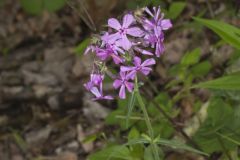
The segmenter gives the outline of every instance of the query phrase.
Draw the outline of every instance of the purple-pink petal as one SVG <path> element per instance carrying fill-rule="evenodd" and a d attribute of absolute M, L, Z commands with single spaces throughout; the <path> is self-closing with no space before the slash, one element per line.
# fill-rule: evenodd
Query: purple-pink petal
<path fill-rule="evenodd" d="M 111 34 L 104 39 L 107 43 L 111 44 L 114 43 L 119 39 L 121 39 L 121 36 L 119 32 L 115 32 L 117 33 Z"/>
<path fill-rule="evenodd" d="M 126 80 L 125 85 L 126 87 L 129 92 L 132 92 L 134 87 L 134 83 L 130 82 L 127 82 Z"/>
<path fill-rule="evenodd" d="M 135 56 L 133 62 L 135 66 L 140 66 L 141 64 L 141 59 L 140 58 L 136 56 L 136 58 Z"/>
<path fill-rule="evenodd" d="M 156 64 L 156 61 L 152 58 L 146 60 L 140 65 L 143 66 L 147 66 Z"/>
<path fill-rule="evenodd" d="M 136 70 L 133 70 L 129 72 L 126 76 L 128 79 L 133 79 L 131 80 L 135 79 L 135 78 L 137 71 Z"/>
<path fill-rule="evenodd" d="M 172 24 L 170 20 L 168 19 L 163 19 L 161 22 L 161 26 L 163 30 L 167 30 L 171 28 L 172 26 Z"/>
<path fill-rule="evenodd" d="M 110 18 L 108 21 L 108 26 L 117 30 L 119 30 L 121 27 L 121 25 L 118 20 L 114 18 Z"/>
<path fill-rule="evenodd" d="M 142 67 L 142 69 L 140 70 L 144 75 L 148 75 L 152 69 L 148 67 Z"/>
<path fill-rule="evenodd" d="M 122 81 L 118 79 L 116 79 L 113 83 L 113 87 L 116 89 L 120 87 L 122 85 Z"/>
<path fill-rule="evenodd" d="M 102 95 L 101 91 L 98 91 L 100 90 L 96 87 L 92 87 L 90 91 L 92 92 L 92 95 L 93 93 L 96 97 L 97 98 L 102 97 Z"/>
<path fill-rule="evenodd" d="M 135 20 L 133 16 L 134 15 L 128 14 L 126 14 L 123 18 L 123 23 L 122 27 L 124 28 L 128 28 Z"/>
<path fill-rule="evenodd" d="M 120 41 L 119 39 L 119 44 L 124 48 L 122 49 L 129 50 L 130 49 L 132 45 L 130 41 L 129 40 L 126 35 L 122 35 Z"/>
<path fill-rule="evenodd" d="M 140 54 L 148 55 L 152 55 L 154 54 L 149 51 L 142 49 L 138 47 L 135 47 L 134 50 L 137 50 L 135 51 L 142 53 Z"/>
<path fill-rule="evenodd" d="M 145 34 L 144 33 L 140 28 L 136 27 L 131 27 L 133 28 L 128 28 L 127 30 L 127 34 L 128 34 L 135 37 L 141 37 Z"/>
<path fill-rule="evenodd" d="M 93 83 L 92 82 L 88 82 L 84 84 L 84 86 L 86 89 L 86 90 L 90 91 L 93 86 Z"/>
<path fill-rule="evenodd" d="M 125 87 L 126 86 L 122 85 L 119 92 L 119 96 L 121 99 L 125 99 L 126 98 Z"/>
<path fill-rule="evenodd" d="M 111 56 L 112 57 L 115 64 L 119 64 L 123 62 L 123 59 L 122 59 L 118 56 L 117 55 L 112 53 Z"/>
<path fill-rule="evenodd" d="M 150 16 L 154 17 L 154 16 L 151 11 L 150 11 L 148 7 L 146 7 L 145 10 Z"/>
<path fill-rule="evenodd" d="M 131 71 L 136 67 L 123 66 L 120 67 L 121 72 L 124 72 Z"/>
<path fill-rule="evenodd" d="M 114 99 L 113 98 L 112 96 L 108 95 L 106 96 L 104 96 L 103 99 L 110 100 Z"/>
<path fill-rule="evenodd" d="M 160 42 L 159 41 L 156 45 L 155 55 L 158 57 L 164 52 L 164 47 L 162 43 Z"/>

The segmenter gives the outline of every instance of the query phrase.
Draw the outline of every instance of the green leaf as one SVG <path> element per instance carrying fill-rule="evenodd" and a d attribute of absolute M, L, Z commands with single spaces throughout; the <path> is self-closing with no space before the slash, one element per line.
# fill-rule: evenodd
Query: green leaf
<path fill-rule="evenodd" d="M 171 19 L 176 19 L 181 13 L 184 9 L 186 5 L 186 3 L 184 2 L 175 2 L 171 3 L 169 10 L 167 14 L 167 17 Z"/>
<path fill-rule="evenodd" d="M 21 5 L 25 11 L 31 14 L 37 15 L 41 13 L 44 7 L 43 7 L 44 5 L 42 0 L 20 0 Z"/>
<path fill-rule="evenodd" d="M 130 156 L 130 152 L 128 148 L 125 146 L 111 146 L 113 147 L 109 147 L 104 149 L 100 151 L 90 155 L 88 158 L 88 160 L 132 160 L 132 157 Z"/>
<path fill-rule="evenodd" d="M 234 47 L 238 49 L 240 49 L 240 29 L 238 29 L 238 28 L 223 22 L 214 20 L 205 19 L 194 17 L 193 19 L 198 22 L 204 25 L 219 35 L 224 41 L 228 43 Z"/>
<path fill-rule="evenodd" d="M 134 128 L 131 129 L 128 135 L 128 140 L 131 141 L 132 139 L 136 139 L 139 138 L 140 135 L 138 130 L 134 127 Z"/>
<path fill-rule="evenodd" d="M 157 143 L 161 145 L 162 145 L 175 149 L 180 149 L 188 151 L 199 154 L 208 156 L 208 154 L 193 148 L 181 142 L 174 140 L 161 139 L 157 140 Z"/>
<path fill-rule="evenodd" d="M 129 140 L 126 144 L 125 142 L 124 146 L 126 146 L 138 144 L 148 144 L 149 142 L 149 141 L 145 139 L 147 138 L 138 138 L 136 139 Z"/>
<path fill-rule="evenodd" d="M 78 55 L 82 55 L 89 44 L 91 40 L 89 39 L 91 38 L 87 38 L 83 40 L 74 50 Z"/>
<path fill-rule="evenodd" d="M 213 128 L 216 126 L 221 126 L 225 125 L 225 124 L 229 118 L 232 114 L 233 113 L 232 110 L 231 106 L 230 106 L 223 101 L 222 99 L 218 98 L 217 98 L 213 100 L 208 108 L 208 117 L 210 122 L 211 120 L 211 124 Z M 220 127 L 216 127 L 218 128 Z"/>
<path fill-rule="evenodd" d="M 218 135 L 227 140 L 239 146 L 240 146 L 240 142 L 230 137 L 223 134 L 217 132 Z"/>
<path fill-rule="evenodd" d="M 240 74 L 233 74 L 235 75 L 231 75 L 225 76 L 214 80 L 206 81 L 208 82 L 203 82 L 193 86 L 193 88 L 203 88 L 214 89 L 231 90 L 240 90 Z"/>
<path fill-rule="evenodd" d="M 134 90 L 131 95 L 130 102 L 129 100 L 128 107 L 127 106 L 128 110 L 126 121 L 126 126 L 128 129 L 129 123 L 129 118 L 131 115 L 133 109 L 135 105 L 135 101 L 136 97 L 135 92 Z"/>
<path fill-rule="evenodd" d="M 197 48 L 192 51 L 186 54 L 185 54 L 181 60 L 181 65 L 186 66 L 192 65 L 198 63 L 200 58 L 200 54 L 201 52 L 200 48 Z"/>
<path fill-rule="evenodd" d="M 41 14 L 43 10 L 46 10 L 52 12 L 56 11 L 60 9 L 65 5 L 66 1 L 67 0 L 20 0 L 21 5 L 25 11 L 31 14 L 37 15 Z"/>
<path fill-rule="evenodd" d="M 47 11 L 54 12 L 60 9 L 65 5 L 66 1 L 67 0 L 44 0 L 44 7 Z"/>
<path fill-rule="evenodd" d="M 200 127 L 193 137 L 193 139 L 205 152 L 210 153 L 222 151 L 235 149 L 238 145 L 229 140 L 230 139 L 237 141 L 240 141 L 240 113 L 240 108 L 239 106 L 235 106 L 233 107 L 221 99 L 219 98 L 215 98 L 211 100 L 211 101 L 208 108 L 208 117 Z M 221 148 L 223 144 L 225 148 Z M 227 137 L 228 139 L 225 138 Z"/>
<path fill-rule="evenodd" d="M 90 135 L 85 138 L 82 142 L 83 143 L 87 143 L 94 142 L 97 138 L 97 134 L 92 134 L 94 135 Z"/>
<path fill-rule="evenodd" d="M 151 146 L 149 146 L 145 148 L 144 153 L 144 160 L 154 160 L 154 156 L 152 152 Z"/>
<path fill-rule="evenodd" d="M 201 62 L 195 65 L 191 68 L 191 73 L 192 73 L 194 77 L 199 77 L 204 76 L 208 73 L 209 73 L 210 70 L 212 66 L 210 62 L 208 61 L 204 61 L 202 62 Z"/>

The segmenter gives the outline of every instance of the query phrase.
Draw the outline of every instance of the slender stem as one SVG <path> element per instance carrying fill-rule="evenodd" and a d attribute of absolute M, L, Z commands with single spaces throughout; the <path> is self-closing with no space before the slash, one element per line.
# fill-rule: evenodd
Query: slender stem
<path fill-rule="evenodd" d="M 155 160 L 160 160 L 160 158 L 157 145 L 154 142 L 154 133 L 151 123 L 150 119 L 148 115 L 146 107 L 141 96 L 139 91 L 137 78 L 135 78 L 135 83 L 134 92 L 136 93 L 136 97 L 138 101 L 140 107 L 144 115 L 145 122 L 148 130 L 148 133 L 151 139 L 151 145 L 150 143 L 154 157 Z"/>
<path fill-rule="evenodd" d="M 233 160 L 231 156 L 228 152 L 224 144 L 219 136 L 218 135 L 217 139 L 221 146 L 225 154 L 229 160 Z"/>

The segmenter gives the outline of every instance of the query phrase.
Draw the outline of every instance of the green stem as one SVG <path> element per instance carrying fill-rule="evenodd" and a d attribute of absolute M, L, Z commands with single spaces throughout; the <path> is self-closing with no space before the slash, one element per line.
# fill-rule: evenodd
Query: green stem
<path fill-rule="evenodd" d="M 135 79 L 135 83 L 134 92 L 136 93 L 136 97 L 140 107 L 143 113 L 145 121 L 148 131 L 148 133 L 151 139 L 151 143 L 150 144 L 154 157 L 155 160 L 160 160 L 160 158 L 157 145 L 154 142 L 154 132 L 151 124 L 150 119 L 148 115 L 146 107 L 140 94 L 138 86 L 138 81 L 136 77 Z"/>

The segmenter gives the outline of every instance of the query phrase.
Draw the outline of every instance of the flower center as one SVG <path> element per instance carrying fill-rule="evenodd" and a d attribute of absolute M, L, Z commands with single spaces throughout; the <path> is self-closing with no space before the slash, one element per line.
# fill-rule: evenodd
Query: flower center
<path fill-rule="evenodd" d="M 141 70 L 142 67 L 141 66 L 137 66 L 136 69 L 137 71 Z"/>
<path fill-rule="evenodd" d="M 121 35 L 125 35 L 126 33 L 126 28 L 120 28 L 119 32 L 120 32 Z"/>

